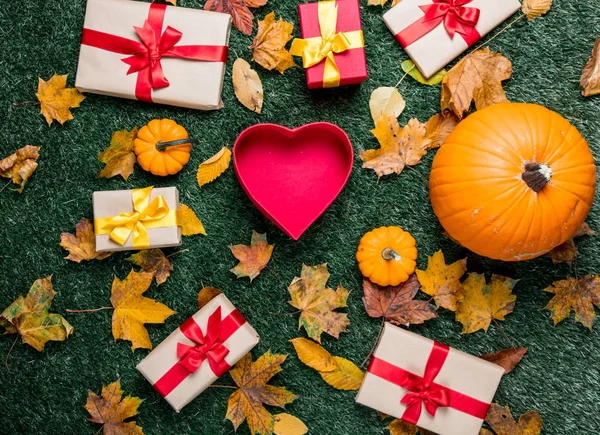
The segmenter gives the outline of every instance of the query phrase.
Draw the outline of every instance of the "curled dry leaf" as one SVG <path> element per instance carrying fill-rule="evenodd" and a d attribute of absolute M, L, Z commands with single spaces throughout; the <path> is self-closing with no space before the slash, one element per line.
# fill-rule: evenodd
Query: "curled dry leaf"
<path fill-rule="evenodd" d="M 251 35 L 253 27 L 253 21 L 254 17 L 244 0 L 207 0 L 203 8 L 206 10 L 224 13 L 231 15 L 233 24 L 238 30 L 247 35 Z"/>
<path fill-rule="evenodd" d="M 417 270 L 416 273 L 423 292 L 433 297 L 437 306 L 453 311 L 457 311 L 457 303 L 464 298 L 464 291 L 460 279 L 466 271 L 467 259 L 458 260 L 450 265 L 446 265 L 443 251 L 439 250 L 432 256 L 428 256 L 428 265 L 426 270 Z"/>
<path fill-rule="evenodd" d="M 520 362 L 528 350 L 528 348 L 520 347 L 516 348 L 511 348 L 489 353 L 480 356 L 480 358 L 498 365 L 505 369 L 505 374 L 511 373 Z"/>
<path fill-rule="evenodd" d="M 113 252 L 96 252 L 95 237 L 93 225 L 87 218 L 82 218 L 76 225 L 76 231 L 75 235 L 68 233 L 61 233 L 61 237 L 60 246 L 67 250 L 69 254 L 65 259 L 76 262 L 96 260 L 102 260 L 110 256 Z"/>
<path fill-rule="evenodd" d="M 220 151 L 199 165 L 197 173 L 197 181 L 199 186 L 201 187 L 213 181 L 225 172 L 225 171 L 230 165 L 232 152 L 227 147 L 223 147 Z"/>
<path fill-rule="evenodd" d="M 38 89 L 36 95 L 41 105 L 40 112 L 45 118 L 49 126 L 55 120 L 62 124 L 67 121 L 73 119 L 70 108 L 77 108 L 85 97 L 76 88 L 66 88 L 67 75 L 58 75 L 54 74 L 47 82 L 39 77 Z"/>
<path fill-rule="evenodd" d="M 136 265 L 141 267 L 141 271 L 153 274 L 156 281 L 157 285 L 164 283 L 170 275 L 171 271 L 173 271 L 173 266 L 169 259 L 166 257 L 161 249 L 145 249 L 147 250 L 142 250 L 128 258 L 129 261 Z"/>
<path fill-rule="evenodd" d="M 238 278 L 249 277 L 251 281 L 258 276 L 263 269 L 267 266 L 273 251 L 274 245 L 268 245 L 266 234 L 260 234 L 253 230 L 252 234 L 250 246 L 240 244 L 233 246 L 229 246 L 232 253 L 239 262 L 234 268 L 230 269 L 230 272 L 234 273 Z"/>
<path fill-rule="evenodd" d="M 180 214 L 182 233 L 183 236 L 190 236 L 200 234 L 207 235 L 204 226 L 195 213 L 191 208 L 184 204 L 181 204 L 180 209 Z"/>
<path fill-rule="evenodd" d="M 122 399 L 123 393 L 119 379 L 113 383 L 107 386 L 103 386 L 100 397 L 95 392 L 89 391 L 85 407 L 91 416 L 90 421 L 103 425 L 103 433 L 106 435 L 143 435 L 142 428 L 132 421 L 126 422 L 124 421 L 137 415 L 142 400 L 136 397 L 128 396 Z"/>
<path fill-rule="evenodd" d="M 203 287 L 199 293 L 197 299 L 198 309 L 202 309 L 209 302 L 214 298 L 222 293 L 220 290 L 213 287 Z"/>
<path fill-rule="evenodd" d="M 258 29 L 257 34 L 253 40 L 252 45 L 249 47 L 253 55 L 252 60 L 268 70 L 276 69 L 281 73 L 292 67 L 296 66 L 294 62 L 291 54 L 285 47 L 292 38 L 293 24 L 280 19 L 276 21 L 274 12 L 272 12 L 263 19 L 258 21 Z"/>
<path fill-rule="evenodd" d="M 514 419 L 508 406 L 504 407 L 496 403 L 492 403 L 486 416 L 485 420 L 497 435 L 540 435 L 542 427 L 543 421 L 540 415 L 537 411 L 530 411 L 520 416 L 518 424 Z"/>
<path fill-rule="evenodd" d="M 427 79 L 423 76 L 417 67 L 412 60 L 406 60 L 401 63 L 401 67 L 404 72 L 420 83 L 430 86 L 433 86 L 441 83 L 447 72 L 444 68 L 431 77 L 432 78 Z"/>
<path fill-rule="evenodd" d="M 573 238 L 558 246 L 548 253 L 549 255 L 553 263 L 553 264 L 566 263 L 570 265 L 577 257 L 580 254 L 573 239 L 584 236 L 595 236 L 596 234 L 589 226 L 588 224 L 584 222 L 574 235 Z"/>
<path fill-rule="evenodd" d="M 555 295 L 550 301 L 545 308 L 551 310 L 553 314 L 553 320 L 555 325 L 569 317 L 572 309 L 575 313 L 575 321 L 581 323 L 591 330 L 596 316 L 595 314 L 594 305 L 600 308 L 600 277 L 588 275 L 580 279 L 570 277 L 564 280 L 554 282 L 551 286 L 544 289 L 544 291 Z"/>
<path fill-rule="evenodd" d="M 7 157 L 0 161 L 0 176 L 2 177 L 11 179 L 13 184 L 20 186 L 16 190 L 21 194 L 26 183 L 38 166 L 37 160 L 39 157 L 39 146 L 26 145 Z"/>
<path fill-rule="evenodd" d="M 586 97 L 600 94 L 600 38 L 597 38 L 592 50 L 591 56 L 590 57 L 582 71 L 582 75 L 580 81 L 580 86 L 582 90 L 582 95 Z"/>
<path fill-rule="evenodd" d="M 380 87 L 373 91 L 370 97 L 369 103 L 371 115 L 376 126 L 382 117 L 393 117 L 397 118 L 404 110 L 406 106 L 406 102 L 405 101 L 399 92 L 395 87 Z"/>
<path fill-rule="evenodd" d="M 426 135 L 429 140 L 428 149 L 432 149 L 439 148 L 454 129 L 458 125 L 459 121 L 452 112 L 447 111 L 445 112 L 436 114 L 431 117 L 426 124 Z"/>
<path fill-rule="evenodd" d="M 273 416 L 274 418 L 274 426 L 273 433 L 276 435 L 304 435 L 308 432 L 308 428 L 301 420 L 294 416 L 286 413 L 281 413 Z"/>
<path fill-rule="evenodd" d="M 250 65 L 243 59 L 239 58 L 235 60 L 233 65 L 232 78 L 235 94 L 239 102 L 250 110 L 260 114 L 263 103 L 263 88 L 259 77 L 255 70 L 251 69 Z"/>
<path fill-rule="evenodd" d="M 112 135 L 109 147 L 104 151 L 98 155 L 98 159 L 106 165 L 104 169 L 99 173 L 98 177 L 111 178 L 120 174 L 125 181 L 133 173 L 136 160 L 136 156 L 134 152 L 134 141 L 137 135 L 138 127 L 134 127 L 131 131 L 124 130 L 116 131 Z"/>
<path fill-rule="evenodd" d="M 553 3 L 553 0 L 524 0 L 522 3 L 522 11 L 525 15 L 529 21 L 531 21 L 547 13 L 550 9 Z"/>

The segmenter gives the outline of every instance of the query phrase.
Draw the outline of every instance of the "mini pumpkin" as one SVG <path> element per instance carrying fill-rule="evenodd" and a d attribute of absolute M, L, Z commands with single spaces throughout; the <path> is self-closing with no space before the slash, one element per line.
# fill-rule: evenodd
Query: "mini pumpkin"
<path fill-rule="evenodd" d="M 177 174 L 190 159 L 190 154 L 192 147 L 192 140 L 188 138 L 188 134 L 184 127 L 169 119 L 154 119 L 138 131 L 137 137 L 134 142 L 134 151 L 137 156 L 137 161 L 143 169 L 150 172 L 155 175 L 162 176 Z"/>
<path fill-rule="evenodd" d="M 396 226 L 377 228 L 365 234 L 360 241 L 356 256 L 361 273 L 372 282 L 381 286 L 398 285 L 407 281 L 409 277 L 414 271 L 416 267 L 417 251 L 415 239 L 407 232 Z"/>
<path fill-rule="evenodd" d="M 460 123 L 442 145 L 433 162 L 429 184 L 431 201 L 435 214 L 450 237 L 473 252 L 489 258 L 507 261 L 527 260 L 543 255 L 571 238 L 584 221 L 593 202 L 596 182 L 596 170 L 590 149 L 578 130 L 560 115 L 539 105 L 518 103 L 501 103 L 476 112 Z"/>

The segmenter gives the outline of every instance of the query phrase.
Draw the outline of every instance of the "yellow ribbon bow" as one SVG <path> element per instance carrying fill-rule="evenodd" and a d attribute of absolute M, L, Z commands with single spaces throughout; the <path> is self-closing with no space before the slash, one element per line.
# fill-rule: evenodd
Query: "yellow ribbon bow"
<path fill-rule="evenodd" d="M 150 202 L 149 199 L 153 186 L 145 188 L 132 190 L 132 195 L 134 211 L 130 212 L 125 212 L 113 217 L 98 218 L 94 220 L 95 232 L 96 235 L 109 234 L 110 239 L 122 246 L 126 243 L 130 236 L 132 236 L 132 244 L 134 249 L 146 249 L 150 247 L 150 243 L 147 229 L 158 228 L 179 225 L 179 214 L 177 210 L 170 210 L 164 197 L 160 195 L 155 198 Z"/>
<path fill-rule="evenodd" d="M 302 56 L 304 69 L 318 64 L 325 59 L 323 78 L 323 87 L 326 88 L 338 87 L 340 83 L 340 72 L 334 58 L 335 53 L 342 53 L 350 49 L 360 48 L 364 47 L 363 30 L 336 33 L 337 20 L 338 14 L 338 7 L 335 1 L 331 0 L 327 0 L 318 2 L 318 18 L 321 32 L 321 36 L 304 39 L 296 38 L 293 42 L 290 51 L 292 55 L 298 56 Z"/>

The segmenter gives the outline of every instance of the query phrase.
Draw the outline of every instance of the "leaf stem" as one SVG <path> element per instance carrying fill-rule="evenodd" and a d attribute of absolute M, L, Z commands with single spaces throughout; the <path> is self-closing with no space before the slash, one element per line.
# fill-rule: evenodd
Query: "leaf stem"
<path fill-rule="evenodd" d="M 413 65 L 402 77 L 395 86 L 395 88 L 399 88 L 398 87 L 403 81 L 406 77 L 415 67 L 415 65 Z"/>
<path fill-rule="evenodd" d="M 19 337 L 19 334 L 16 334 L 15 341 L 14 339 L 13 343 L 10 348 L 5 360 L 5 365 L 7 369 L 9 367 L 8 364 L 9 357 Z"/>
<path fill-rule="evenodd" d="M 471 52 L 476 51 L 487 45 L 497 37 L 506 31 L 510 28 L 515 24 L 526 16 L 524 13 L 510 23 L 508 24 L 492 37 L 488 40 L 480 45 Z"/>
<path fill-rule="evenodd" d="M 517 348 L 512 341 L 508 336 L 505 331 L 503 327 L 500 325 L 496 319 L 493 319 L 494 323 L 497 325 L 501 332 L 512 348 L 516 350 Z"/>
<path fill-rule="evenodd" d="M 169 258 L 175 255 L 185 252 L 189 252 L 190 251 L 189 247 L 188 249 L 184 249 L 179 251 L 177 251 L 166 256 L 166 258 Z"/>
<path fill-rule="evenodd" d="M 102 307 L 93 309 L 84 309 L 76 310 L 66 309 L 66 312 L 73 313 L 86 313 L 99 311 L 101 310 L 114 309 L 114 307 L 112 307 L 104 306 L 106 307 Z"/>
<path fill-rule="evenodd" d="M 271 266 L 267 265 L 265 267 L 271 271 L 279 282 L 285 287 L 285 285 L 275 270 Z"/>
<path fill-rule="evenodd" d="M 217 385 L 213 384 L 208 387 L 210 388 L 215 388 L 232 389 L 237 389 L 237 388 L 233 386 L 221 385 Z"/>
<path fill-rule="evenodd" d="M 267 313 L 270 315 L 281 316 L 288 316 L 295 315 L 301 313 L 301 311 L 299 310 L 294 312 L 288 313 L 279 313 L 271 312 Z"/>
<path fill-rule="evenodd" d="M 32 100 L 30 101 L 26 101 L 18 103 L 12 103 L 14 107 L 17 107 L 25 105 L 37 105 L 42 104 L 38 101 L 34 101 Z"/>
<path fill-rule="evenodd" d="M 382 333 L 384 324 L 385 322 L 385 318 L 382 318 L 377 337 L 367 356 L 363 362 L 362 363 L 360 367 L 363 368 L 373 353 L 378 343 Z"/>
<path fill-rule="evenodd" d="M 12 181 L 12 179 L 9 179 L 7 183 L 1 188 L 0 187 L 0 192 L 2 192 Z"/>

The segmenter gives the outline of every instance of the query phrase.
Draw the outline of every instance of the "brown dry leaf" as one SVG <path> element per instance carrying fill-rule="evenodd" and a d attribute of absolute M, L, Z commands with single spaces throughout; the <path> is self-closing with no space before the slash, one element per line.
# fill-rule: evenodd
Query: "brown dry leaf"
<path fill-rule="evenodd" d="M 7 157 L 0 161 L 0 176 L 6 178 L 10 178 L 14 184 L 20 186 L 16 190 L 21 194 L 26 183 L 38 166 L 37 160 L 39 157 L 39 146 L 26 145 Z"/>
<path fill-rule="evenodd" d="M 379 141 L 380 145 L 379 149 L 360 151 L 360 157 L 363 161 L 363 168 L 373 169 L 379 178 L 384 175 L 388 175 L 393 173 L 400 174 L 403 170 L 405 166 L 412 166 L 421 162 L 421 158 L 426 154 L 431 141 L 427 138 L 425 124 L 420 123 L 417 119 L 411 119 L 406 126 L 401 129 L 396 118 L 387 116 L 389 117 L 383 117 L 379 120 L 375 129 L 371 131 Z"/>
<path fill-rule="evenodd" d="M 96 260 L 102 260 L 110 256 L 113 252 L 96 252 L 95 237 L 93 225 L 87 218 L 82 218 L 76 225 L 76 235 L 68 233 L 61 233 L 61 237 L 60 246 L 67 250 L 69 254 L 65 259 L 76 262 Z"/>
<path fill-rule="evenodd" d="M 232 422 L 235 430 L 247 419 L 251 435 L 265 435 L 273 433 L 275 420 L 272 414 L 265 408 L 264 404 L 281 408 L 295 400 L 296 396 L 282 387 L 267 385 L 270 379 L 282 370 L 281 365 L 288 356 L 272 354 L 268 351 L 254 362 L 250 353 L 240 360 L 229 372 L 233 380 L 239 388 L 229 397 L 226 418 Z"/>
<path fill-rule="evenodd" d="M 518 424 L 514 419 L 508 406 L 504 407 L 496 403 L 492 403 L 485 420 L 497 435 L 540 435 L 542 427 L 543 421 L 540 415 L 537 411 L 530 411 L 520 416 Z"/>
<path fill-rule="evenodd" d="M 244 0 L 207 0 L 204 6 L 205 11 L 206 10 L 230 14 L 232 17 L 232 22 L 237 29 L 243 33 L 249 36 L 251 35 L 253 27 L 253 21 L 254 17 Z"/>
<path fill-rule="evenodd" d="M 203 287 L 199 293 L 197 298 L 198 308 L 201 309 L 209 302 L 214 298 L 222 293 L 220 290 L 213 287 Z"/>
<path fill-rule="evenodd" d="M 434 307 L 426 301 L 414 300 L 419 288 L 419 282 L 416 275 L 412 274 L 406 282 L 396 286 L 381 287 L 373 283 L 367 279 L 363 279 L 363 289 L 364 293 L 363 302 L 368 315 L 374 318 L 383 318 L 388 321 L 397 325 L 408 326 L 412 324 L 421 324 L 428 320 L 438 317 L 437 313 Z"/>
<path fill-rule="evenodd" d="M 573 236 L 573 238 L 558 246 L 548 253 L 549 255 L 553 263 L 553 264 L 566 263 L 570 265 L 576 259 L 579 254 L 579 252 L 573 239 L 584 236 L 595 236 L 596 234 L 585 221 Z"/>
<path fill-rule="evenodd" d="M 555 295 L 550 301 L 545 308 L 553 311 L 553 320 L 555 325 L 569 317 L 572 309 L 575 313 L 575 321 L 581 323 L 591 330 L 595 317 L 594 305 L 600 308 L 600 277 L 588 275 L 580 279 L 570 277 L 564 280 L 554 282 L 551 286 L 544 289 L 544 291 Z"/>
<path fill-rule="evenodd" d="M 600 38 L 597 38 L 590 57 L 583 69 L 580 81 L 580 86 L 582 90 L 582 95 L 586 97 L 600 94 Z"/>
<path fill-rule="evenodd" d="M 200 164 L 197 173 L 197 182 L 200 187 L 213 181 L 225 172 L 225 170 L 229 168 L 232 153 L 227 147 L 223 147 L 221 150 L 211 157 Z"/>
<path fill-rule="evenodd" d="M 426 135 L 430 142 L 427 149 L 432 149 L 439 148 L 458 124 L 459 121 L 452 112 L 445 112 L 433 115 L 426 124 Z"/>
<path fill-rule="evenodd" d="M 394 87 L 379 87 L 372 92 L 369 101 L 369 105 L 372 118 L 376 126 L 382 117 L 393 117 L 397 118 L 404 110 L 406 106 L 406 103 L 399 91 Z"/>
<path fill-rule="evenodd" d="M 281 413 L 273 416 L 274 418 L 274 428 L 273 433 L 276 435 L 304 435 L 308 432 L 308 428 L 301 420 L 294 416 L 286 413 Z"/>
<path fill-rule="evenodd" d="M 487 47 L 469 54 L 459 62 L 447 73 L 442 82 L 441 103 L 442 112 L 450 109 L 460 120 L 470 108 L 473 100 L 478 110 L 492 105 L 508 101 L 502 86 L 502 81 L 509 79 L 512 74 L 512 63 L 499 53 L 492 52 Z"/>
<path fill-rule="evenodd" d="M 521 347 L 517 348 L 510 348 L 498 351 L 485 354 L 480 356 L 480 358 L 498 365 L 504 368 L 506 374 L 510 373 L 517 366 L 524 356 L 528 350 L 528 348 Z"/>
<path fill-rule="evenodd" d="M 529 22 L 547 13 L 550 9 L 553 3 L 553 0 L 523 0 L 522 5 L 522 11 L 525 15 Z"/>
<path fill-rule="evenodd" d="M 233 63 L 232 79 L 235 94 L 239 102 L 250 110 L 260 114 L 262 109 L 264 95 L 262 83 L 258 75 L 244 59 L 239 58 Z"/>
<path fill-rule="evenodd" d="M 198 234 L 207 235 L 204 226 L 195 213 L 191 208 L 184 204 L 180 204 L 180 215 L 182 226 L 182 236 L 190 236 Z"/>
<path fill-rule="evenodd" d="M 134 141 L 137 135 L 138 128 L 134 127 L 131 131 L 123 130 L 117 131 L 112 134 L 110 145 L 107 149 L 98 155 L 98 159 L 102 162 L 106 164 L 105 168 L 99 173 L 98 177 L 111 178 L 120 174 L 125 181 L 133 173 L 136 160 L 136 156 L 134 152 Z"/>
<path fill-rule="evenodd" d="M 299 322 L 299 328 L 304 327 L 309 337 L 320 343 L 323 331 L 337 339 L 340 333 L 345 332 L 350 323 L 347 313 L 340 313 L 333 311 L 337 308 L 346 307 L 349 292 L 340 284 L 335 292 L 332 288 L 326 288 L 326 284 L 330 276 L 326 264 L 315 266 L 307 266 L 303 264 L 300 278 L 296 277 L 288 288 L 291 298 L 289 304 L 301 311 Z"/>
<path fill-rule="evenodd" d="M 103 386 L 101 396 L 89 390 L 85 407 L 91 416 L 90 421 L 103 425 L 102 429 L 105 435 L 143 435 L 143 429 L 133 421 L 127 422 L 124 421 L 137 415 L 142 399 L 130 396 L 123 397 L 123 391 L 121 388 L 120 379 L 107 386 Z"/>
<path fill-rule="evenodd" d="M 54 74 L 47 82 L 39 77 L 38 90 L 36 95 L 41 105 L 40 113 L 44 116 L 49 126 L 55 120 L 62 124 L 67 121 L 74 118 L 69 109 L 78 107 L 85 97 L 76 88 L 66 88 L 67 75 L 58 75 Z"/>
<path fill-rule="evenodd" d="M 418 428 L 417 426 L 402 420 L 398 419 L 394 419 L 386 428 L 390 431 L 390 435 L 418 435 Z"/>
<path fill-rule="evenodd" d="M 450 265 L 446 265 L 443 252 L 440 250 L 428 257 L 428 265 L 426 270 L 417 270 L 416 273 L 421 286 L 421 290 L 427 294 L 434 297 L 436 305 L 452 311 L 456 311 L 458 302 L 464 297 L 464 291 L 460 280 L 467 268 L 466 264 L 467 262 L 466 258 L 455 262 Z"/>
<path fill-rule="evenodd" d="M 320 372 L 330 372 L 337 369 L 337 365 L 334 360 L 332 355 L 320 345 L 311 340 L 304 338 L 296 338 L 289 341 L 292 343 L 301 362 L 310 367 Z"/>
<path fill-rule="evenodd" d="M 173 267 L 169 259 L 164 254 L 161 249 L 149 249 L 140 251 L 127 259 L 134 264 L 141 267 L 142 272 L 152 273 L 156 281 L 157 285 L 164 283 L 170 275 L 171 271 L 173 271 Z"/>
<path fill-rule="evenodd" d="M 258 21 L 258 31 L 250 47 L 249 47 L 253 54 L 252 60 L 268 70 L 276 69 L 281 73 L 296 65 L 291 54 L 285 47 L 292 38 L 293 24 L 280 19 L 276 21 L 274 12 L 272 12 L 263 19 Z"/>
<path fill-rule="evenodd" d="M 489 284 L 487 284 L 484 274 L 470 273 L 463 284 L 464 294 L 464 298 L 458 302 L 456 314 L 456 320 L 463 324 L 462 334 L 467 334 L 475 332 L 481 329 L 487 331 L 493 319 L 500 320 L 504 320 L 505 316 L 513 311 L 517 297 L 511 292 L 515 285 L 519 281 L 498 275 L 493 275 Z"/>
<path fill-rule="evenodd" d="M 149 288 L 155 274 L 143 272 L 136 272 L 132 270 L 124 280 L 119 280 L 115 275 L 112 286 L 112 292 L 110 300 L 115 310 L 112 319 L 112 331 L 114 339 L 128 340 L 132 342 L 132 350 L 139 348 L 152 349 L 152 344 L 147 331 L 144 326 L 145 323 L 157 324 L 164 323 L 165 319 L 174 314 L 173 310 L 161 303 L 141 295 Z"/>
<path fill-rule="evenodd" d="M 250 246 L 240 244 L 229 247 L 234 257 L 240 261 L 234 268 L 230 269 L 230 272 L 234 273 L 238 278 L 249 277 L 251 281 L 258 276 L 263 269 L 267 266 L 273 251 L 274 245 L 268 245 L 266 234 L 260 234 L 253 230 Z"/>
<path fill-rule="evenodd" d="M 244 0 L 245 5 L 250 8 L 258 8 L 266 5 L 267 1 L 268 0 Z"/>

